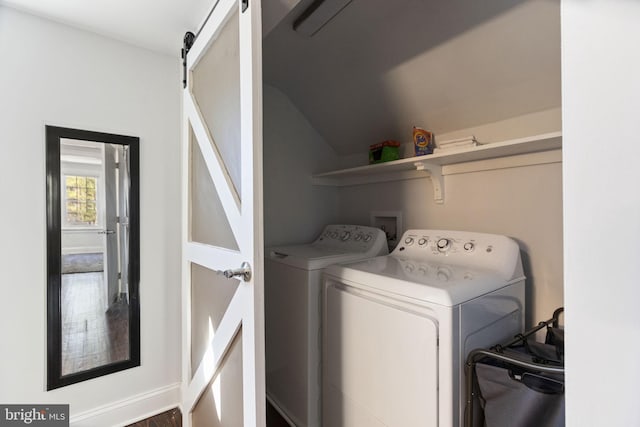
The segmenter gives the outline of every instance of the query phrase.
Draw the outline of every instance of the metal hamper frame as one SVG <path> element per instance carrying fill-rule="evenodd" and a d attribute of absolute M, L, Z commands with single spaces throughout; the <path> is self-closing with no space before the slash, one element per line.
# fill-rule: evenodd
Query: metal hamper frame
<path fill-rule="evenodd" d="M 559 325 L 559 316 L 564 310 L 563 306 L 555 310 L 552 318 L 538 323 L 538 325 L 521 334 L 516 335 L 513 340 L 501 345 L 497 345 L 488 350 L 480 348 L 471 351 L 468 356 L 465 366 L 466 382 L 466 404 L 464 418 L 464 427 L 473 427 L 474 409 L 474 403 L 477 393 L 474 387 L 474 381 L 476 364 L 482 360 L 488 358 L 508 363 L 508 364 L 537 372 L 552 374 L 564 374 L 564 366 L 560 367 L 537 363 L 511 356 L 503 354 L 504 349 L 520 344 L 525 342 L 527 338 L 535 334 L 539 331 L 551 325 L 557 329 Z"/>

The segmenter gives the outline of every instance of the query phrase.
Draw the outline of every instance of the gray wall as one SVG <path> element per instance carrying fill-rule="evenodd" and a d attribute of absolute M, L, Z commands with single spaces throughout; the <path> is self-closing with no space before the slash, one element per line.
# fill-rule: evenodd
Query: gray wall
<path fill-rule="evenodd" d="M 311 174 L 332 169 L 337 161 L 335 153 L 316 132 L 305 118 L 282 92 L 265 84 L 264 89 L 264 201 L 265 245 L 269 246 L 296 243 L 303 243 L 315 239 L 325 224 L 337 221 L 338 201 L 337 188 L 311 186 Z"/>

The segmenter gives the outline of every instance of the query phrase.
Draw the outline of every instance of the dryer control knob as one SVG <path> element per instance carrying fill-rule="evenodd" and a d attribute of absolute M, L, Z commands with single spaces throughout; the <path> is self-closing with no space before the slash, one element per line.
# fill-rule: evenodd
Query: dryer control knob
<path fill-rule="evenodd" d="M 437 240 L 437 247 L 439 251 L 443 252 L 449 249 L 450 247 L 450 240 L 445 238 L 444 238 Z"/>
<path fill-rule="evenodd" d="M 350 238 L 351 234 L 349 231 L 346 231 L 342 233 L 341 238 L 342 241 L 346 241 Z"/>
<path fill-rule="evenodd" d="M 418 240 L 418 244 L 419 246 L 423 246 L 429 241 L 426 238 L 422 238 Z"/>
<path fill-rule="evenodd" d="M 354 238 L 355 241 L 359 241 L 363 239 L 363 235 L 360 233 L 358 233 Z"/>
<path fill-rule="evenodd" d="M 373 238 L 372 235 L 368 234 L 365 236 L 364 236 L 363 240 L 366 242 L 368 242 Z"/>
<path fill-rule="evenodd" d="M 410 237 L 407 237 L 404 241 L 405 244 L 408 245 L 412 245 L 414 241 L 414 238 Z"/>
<path fill-rule="evenodd" d="M 466 242 L 463 247 L 465 251 L 470 252 L 474 250 L 475 246 L 472 242 Z"/>

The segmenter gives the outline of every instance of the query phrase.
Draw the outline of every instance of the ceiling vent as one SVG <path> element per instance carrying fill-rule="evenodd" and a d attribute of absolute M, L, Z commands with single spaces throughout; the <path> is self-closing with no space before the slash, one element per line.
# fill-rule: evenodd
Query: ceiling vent
<path fill-rule="evenodd" d="M 293 23 L 293 29 L 300 34 L 309 37 L 311 37 L 319 31 L 332 19 L 349 4 L 353 0 L 314 0 Z"/>

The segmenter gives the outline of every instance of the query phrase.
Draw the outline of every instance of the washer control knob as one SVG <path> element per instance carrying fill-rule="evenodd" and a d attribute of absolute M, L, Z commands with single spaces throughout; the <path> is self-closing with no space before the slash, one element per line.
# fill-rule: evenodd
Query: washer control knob
<path fill-rule="evenodd" d="M 350 240 L 349 239 L 352 234 L 348 231 L 344 231 L 341 236 L 341 240 L 344 241 Z"/>
<path fill-rule="evenodd" d="M 358 233 L 354 238 L 355 241 L 359 241 L 363 239 L 363 235 L 360 233 Z"/>
<path fill-rule="evenodd" d="M 404 241 L 404 243 L 408 246 L 413 244 L 414 242 L 414 238 L 412 237 L 407 237 Z"/>
<path fill-rule="evenodd" d="M 437 271 L 437 276 L 438 280 L 445 282 L 449 280 L 451 276 L 451 271 L 448 269 L 443 267 L 439 267 Z"/>
<path fill-rule="evenodd" d="M 442 238 L 437 241 L 437 247 L 439 251 L 443 252 L 449 249 L 450 247 L 450 240 L 445 238 Z"/>
<path fill-rule="evenodd" d="M 474 250 L 475 246 L 472 242 L 466 242 L 463 247 L 465 251 L 470 252 Z"/>
<path fill-rule="evenodd" d="M 331 238 L 335 238 L 334 239 L 338 237 L 338 232 L 334 231 L 331 234 Z"/>
<path fill-rule="evenodd" d="M 420 246 L 424 246 L 427 242 L 428 240 L 425 238 L 420 238 L 418 241 L 418 245 Z"/>
<path fill-rule="evenodd" d="M 368 234 L 366 235 L 365 235 L 363 239 L 365 241 L 363 242 L 368 242 L 372 239 L 372 235 Z"/>

